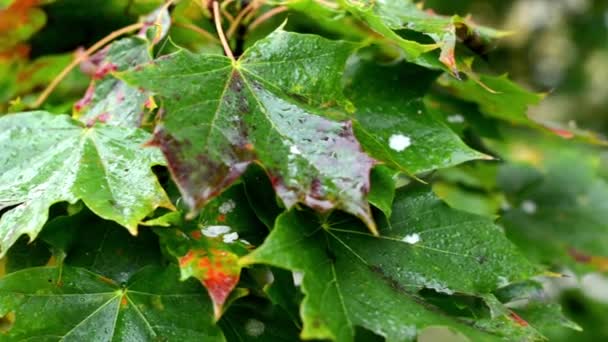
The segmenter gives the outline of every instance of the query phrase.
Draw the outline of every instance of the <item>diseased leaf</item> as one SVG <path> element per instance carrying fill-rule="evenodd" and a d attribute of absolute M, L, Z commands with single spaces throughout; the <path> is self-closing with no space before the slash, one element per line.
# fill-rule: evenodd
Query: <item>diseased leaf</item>
<path fill-rule="evenodd" d="M 14 324 L 4 336 L 5 341 L 40 340 L 110 341 L 189 340 L 224 341 L 221 331 L 214 325 L 210 301 L 195 281 L 179 282 L 176 267 L 160 268 L 151 266 L 142 268 L 121 285 L 102 275 L 77 267 L 65 266 L 61 268 L 45 267 L 30 268 L 10 274 L 0 280 L 0 316 L 13 311 L 15 319 Z"/>
<path fill-rule="evenodd" d="M 215 55 L 197 55 L 182 51 L 119 76 L 131 83 L 153 91 L 161 97 L 167 112 L 155 133 L 155 142 L 164 152 L 173 176 L 181 191 L 185 202 L 195 211 L 221 192 L 241 175 L 250 163 L 257 161 L 265 167 L 279 196 L 289 209 L 299 202 L 319 210 L 342 209 L 360 217 L 373 232 L 375 227 L 366 198 L 369 187 L 369 173 L 374 161 L 363 153 L 353 133 L 350 121 L 334 121 L 323 117 L 331 114 L 316 105 L 331 98 L 339 100 L 340 78 L 346 59 L 355 46 L 346 42 L 327 40 L 316 36 L 291 33 L 279 30 L 252 46 L 236 63 L 226 57 Z"/>
<path fill-rule="evenodd" d="M 448 208 L 428 191 L 399 191 L 396 197 L 390 222 L 380 226 L 381 237 L 375 237 L 366 232 L 353 220 L 318 222 L 309 214 L 291 211 L 279 217 L 271 234 L 262 246 L 241 260 L 244 264 L 263 263 L 304 273 L 303 290 L 306 296 L 302 304 L 301 314 L 304 324 L 302 338 L 327 338 L 342 341 L 352 340 L 355 324 L 364 327 L 391 340 L 413 339 L 421 328 L 434 325 L 449 325 L 476 340 L 492 339 L 492 335 L 487 335 L 439 313 L 421 300 L 415 293 L 422 288 L 429 288 L 440 292 L 478 295 L 491 292 L 501 284 L 526 278 L 537 271 L 516 250 L 489 219 Z"/>
<path fill-rule="evenodd" d="M 88 128 L 64 115 L 54 115 L 40 111 L 8 115 L 0 118 L 0 148 L 3 152 L 0 156 L 0 208 L 8 209 L 0 219 L 0 254 L 4 255 L 8 249 L 23 233 L 34 239 L 47 219 L 49 207 L 55 203 L 65 201 L 75 203 L 79 198 L 94 212 L 101 217 L 114 221 L 126 227 L 134 235 L 137 231 L 137 223 L 158 206 L 173 208 L 171 203 L 149 167 L 165 163 L 157 150 L 141 146 L 150 138 L 147 132 L 137 129 L 98 125 Z"/>
<path fill-rule="evenodd" d="M 490 311 L 490 317 L 484 318 L 480 317 L 474 321 L 475 326 L 482 328 L 513 340 L 524 341 L 537 341 L 541 340 L 545 337 L 524 318 L 498 301 L 495 296 L 491 294 L 483 295 L 484 301 Z"/>
<path fill-rule="evenodd" d="M 75 117 L 89 126 L 98 121 L 114 125 L 129 127 L 140 127 L 146 110 L 154 109 L 150 94 L 143 90 L 132 87 L 111 75 L 112 72 L 123 71 L 141 64 L 151 61 L 151 53 L 154 43 L 166 36 L 171 22 L 167 9 L 161 8 L 141 19 L 144 25 L 137 36 L 122 39 L 117 41 L 98 53 L 83 64 L 92 69 L 92 80 L 83 98 L 74 105 Z"/>
<path fill-rule="evenodd" d="M 240 279 L 241 267 L 238 263 L 239 256 L 247 254 L 252 242 L 256 244 L 260 243 L 264 238 L 260 234 L 261 223 L 257 221 L 253 213 L 249 208 L 242 185 L 235 185 L 207 204 L 194 223 L 186 224 L 180 224 L 177 229 L 161 229 L 155 230 L 172 255 L 178 258 L 182 280 L 193 277 L 199 280 L 206 288 L 214 304 L 214 312 L 216 319 L 220 318 L 224 310 L 224 305 L 230 294 Z"/>
<path fill-rule="evenodd" d="M 91 63 L 93 70 L 92 80 L 83 98 L 74 105 L 75 117 L 91 127 L 96 121 L 120 126 L 131 127 L 139 127 L 144 115 L 146 101 L 149 101 L 150 94 L 139 89 L 129 86 L 122 81 L 114 78 L 110 73 L 116 71 L 122 71 L 134 66 L 147 62 L 151 60 L 148 49 L 149 45 L 147 40 L 137 37 L 130 37 L 114 42 L 107 50 L 103 50 L 95 56 L 101 60 L 96 65 Z"/>
<path fill-rule="evenodd" d="M 437 73 L 412 64 L 402 63 L 390 66 L 384 66 L 369 62 L 360 61 L 349 67 L 346 93 L 356 107 L 355 116 L 357 120 L 355 127 L 356 135 L 366 151 L 373 157 L 391 167 L 409 174 L 414 174 L 452 166 L 471 160 L 489 157 L 466 146 L 454 132 L 428 114 L 422 99 L 425 93 L 437 76 Z"/>
<path fill-rule="evenodd" d="M 192 277 L 199 279 L 206 288 L 214 304 L 214 311 L 216 319 L 221 316 L 224 303 L 238 282 L 239 280 L 241 268 L 238 264 L 238 256 L 228 251 L 218 249 L 211 247 L 207 249 L 191 250 L 179 260 L 182 280 Z"/>

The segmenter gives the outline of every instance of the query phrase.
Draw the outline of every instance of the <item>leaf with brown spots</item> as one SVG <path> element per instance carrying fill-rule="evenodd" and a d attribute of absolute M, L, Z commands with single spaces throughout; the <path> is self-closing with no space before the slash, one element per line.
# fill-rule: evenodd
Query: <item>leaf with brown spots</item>
<path fill-rule="evenodd" d="M 366 198 L 369 190 L 369 173 L 375 162 L 363 152 L 353 133 L 351 121 L 337 121 L 327 118 L 336 112 L 320 106 L 330 98 L 341 99 L 341 76 L 346 60 L 356 45 L 341 41 L 332 41 L 316 36 L 291 33 L 278 30 L 248 49 L 237 62 L 220 55 L 194 54 L 184 51 L 160 58 L 151 63 L 118 76 L 132 84 L 153 91 L 162 99 L 166 112 L 155 133 L 154 144 L 160 146 L 168 161 L 169 167 L 186 203 L 196 212 L 240 177 L 250 163 L 257 162 L 265 168 L 278 195 L 289 209 L 299 202 L 323 212 L 333 209 L 341 209 L 360 217 L 374 234 L 376 230 Z"/>
<path fill-rule="evenodd" d="M 112 73 L 123 70 L 151 61 L 150 53 L 153 47 L 153 42 L 146 38 L 148 30 L 143 30 L 136 36 L 126 38 L 116 41 L 93 56 L 81 65 L 82 69 L 88 70 L 91 74 L 92 80 L 84 96 L 74 106 L 74 116 L 84 123 L 89 127 L 99 122 L 128 127 L 139 127 L 143 124 L 145 113 L 152 109 L 149 104 L 151 95 L 146 91 L 128 85 L 124 82 L 114 77 Z M 148 21 L 157 17 L 158 12 L 156 11 L 142 19 L 149 26 Z M 164 23 L 160 32 L 161 39 L 166 33 L 169 24 Z M 161 18 L 168 18 L 168 11 L 164 9 Z"/>
<path fill-rule="evenodd" d="M 222 313 L 224 303 L 238 282 L 239 280 L 241 268 L 238 264 L 238 256 L 230 252 L 213 248 L 208 250 L 191 250 L 184 256 L 180 258 L 179 262 L 182 276 L 182 281 L 191 277 L 199 279 L 202 284 L 206 287 L 213 302 L 214 312 L 216 319 L 219 319 Z"/>
<path fill-rule="evenodd" d="M 174 228 L 164 228 L 156 230 L 164 245 L 168 246 L 169 253 L 177 257 L 180 267 L 182 280 L 193 277 L 199 280 L 206 288 L 213 302 L 215 316 L 218 320 L 223 313 L 226 300 L 238 282 L 240 277 L 241 267 L 238 262 L 239 257 L 247 254 L 254 244 L 260 244 L 264 237 L 260 234 L 265 229 L 249 207 L 242 185 L 235 185 L 207 204 L 196 220 L 188 222 L 184 221 Z"/>

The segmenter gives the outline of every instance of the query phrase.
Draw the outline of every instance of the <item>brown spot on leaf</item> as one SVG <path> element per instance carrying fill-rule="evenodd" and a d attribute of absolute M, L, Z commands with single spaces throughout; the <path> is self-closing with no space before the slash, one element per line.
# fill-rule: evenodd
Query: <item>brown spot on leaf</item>
<path fill-rule="evenodd" d="M 195 230 L 190 233 L 190 235 L 191 237 L 196 240 L 200 240 L 202 237 L 202 232 L 201 234 L 200 230 Z"/>
<path fill-rule="evenodd" d="M 88 87 L 83 98 L 76 102 L 74 106 L 74 110 L 77 112 L 81 112 L 84 108 L 90 104 L 93 98 L 95 90 L 95 86 L 92 82 Z"/>
<path fill-rule="evenodd" d="M 518 325 L 522 327 L 526 327 L 530 324 L 514 312 L 510 312 L 509 315 L 510 318 Z"/>
<path fill-rule="evenodd" d="M 602 272 L 608 271 L 608 257 L 600 256 L 595 256 L 586 254 L 573 248 L 568 249 L 568 254 L 577 262 L 582 264 L 586 264 L 591 266 Z"/>
<path fill-rule="evenodd" d="M 575 135 L 574 133 L 570 131 L 565 129 L 553 128 L 549 128 L 550 131 L 563 138 L 568 139 L 572 139 Z"/>
<path fill-rule="evenodd" d="M 217 249 L 212 249 L 208 250 L 191 250 L 183 257 L 179 261 L 183 274 L 199 279 L 206 288 L 214 304 L 214 311 L 216 319 L 220 318 L 223 308 L 223 304 L 238 282 L 240 277 L 240 267 L 238 264 L 238 256 L 230 252 Z"/>
<path fill-rule="evenodd" d="M 104 78 L 107 74 L 112 72 L 117 71 L 118 68 L 117 65 L 109 62 L 103 62 L 97 69 L 93 75 L 93 80 L 98 80 Z"/>

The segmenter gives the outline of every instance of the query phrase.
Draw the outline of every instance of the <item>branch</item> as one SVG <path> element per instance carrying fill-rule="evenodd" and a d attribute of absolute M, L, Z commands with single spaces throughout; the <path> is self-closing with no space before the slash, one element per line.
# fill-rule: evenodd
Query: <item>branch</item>
<path fill-rule="evenodd" d="M 288 8 L 283 6 L 279 6 L 270 10 L 259 17 L 255 20 L 249 25 L 248 30 L 251 31 L 264 22 L 268 20 L 274 16 L 279 14 L 288 10 Z"/>
<path fill-rule="evenodd" d="M 227 41 L 222 28 L 220 14 L 219 5 L 217 1 L 213 1 L 213 14 L 216 28 L 218 36 L 222 44 L 225 53 L 231 60 L 236 61 L 233 54 Z"/>
<path fill-rule="evenodd" d="M 142 28 L 145 24 L 142 22 L 133 24 L 112 32 L 108 35 L 100 40 L 84 52 L 78 56 L 55 77 L 52 81 L 39 96 L 31 108 L 36 108 L 42 105 L 47 98 L 63 79 L 80 63 L 85 60 L 91 55 L 104 46 L 115 39 L 120 36 Z"/>
<path fill-rule="evenodd" d="M 202 28 L 198 26 L 189 23 L 173 22 L 173 26 L 182 28 L 190 30 L 199 34 L 207 39 L 208 39 L 215 42 L 219 42 L 219 41 L 214 35 Z"/>

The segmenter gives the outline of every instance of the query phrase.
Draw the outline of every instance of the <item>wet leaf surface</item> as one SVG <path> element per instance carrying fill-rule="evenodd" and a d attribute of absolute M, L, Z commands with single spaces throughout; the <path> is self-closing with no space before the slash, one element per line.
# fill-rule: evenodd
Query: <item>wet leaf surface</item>
<path fill-rule="evenodd" d="M 64 115 L 54 115 L 44 112 L 28 112 L 0 117 L 0 146 L 4 153 L 0 157 L 0 207 L 9 209 L 0 218 L 0 230 L 2 238 L 0 244 L 2 255 L 23 233 L 34 239 L 47 219 L 49 207 L 55 203 L 65 201 L 75 203 L 79 198 L 94 212 L 101 217 L 115 221 L 126 227 L 133 235 L 137 230 L 137 223 L 158 206 L 172 207 L 150 167 L 165 163 L 158 150 L 141 146 L 149 139 L 149 133 L 136 129 L 99 125 L 88 128 Z M 32 136 L 39 137 L 32 141 Z"/>
<path fill-rule="evenodd" d="M 487 335 L 438 312 L 429 304 L 422 301 L 416 294 L 419 289 L 428 288 L 448 294 L 459 293 L 478 294 L 489 293 L 504 283 L 525 278 L 537 272 L 503 236 L 499 228 L 486 218 L 450 209 L 426 191 L 402 191 L 397 193 L 390 222 L 380 226 L 381 237 L 370 236 L 355 220 L 342 218 L 335 221 L 319 222 L 310 214 L 294 211 L 281 215 L 265 243 L 251 254 L 243 258 L 243 263 L 264 263 L 304 273 L 302 288 L 306 296 L 302 304 L 301 314 L 304 324 L 302 338 L 329 338 L 339 340 L 352 340 L 355 325 L 362 326 L 390 339 L 410 339 L 415 337 L 418 330 L 430 325 L 448 325 L 477 340 L 492 339 L 492 335 Z"/>
<path fill-rule="evenodd" d="M 236 62 L 221 56 L 178 52 L 119 76 L 129 82 L 155 92 L 163 101 L 167 111 L 160 126 L 156 128 L 154 144 L 159 146 L 167 158 L 169 166 L 187 204 L 196 212 L 237 179 L 253 161 L 264 166 L 278 195 L 289 209 L 299 202 L 319 210 L 341 209 L 356 215 L 366 222 L 371 231 L 376 231 L 366 198 L 369 188 L 369 173 L 374 161 L 363 153 L 353 133 L 351 121 L 335 121 L 328 118 L 332 112 L 324 109 L 330 97 L 339 101 L 341 75 L 346 59 L 354 48 L 354 44 L 338 41 L 330 41 L 316 36 L 295 34 L 279 30 L 254 45 Z"/>

